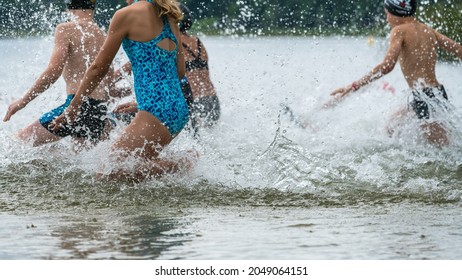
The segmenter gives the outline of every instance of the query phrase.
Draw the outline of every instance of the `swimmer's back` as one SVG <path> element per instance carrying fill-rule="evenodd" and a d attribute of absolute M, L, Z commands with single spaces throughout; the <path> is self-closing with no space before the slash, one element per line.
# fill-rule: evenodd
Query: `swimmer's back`
<path fill-rule="evenodd" d="M 129 26 L 127 39 L 139 42 L 149 42 L 158 36 L 162 31 L 164 23 L 156 6 L 146 2 L 137 2 L 118 11 L 117 13 L 123 17 L 126 25 Z M 173 50 L 176 48 L 176 44 L 170 40 L 163 40 L 156 45 L 167 50 Z M 170 17 L 168 18 L 170 25 L 176 24 Z"/>
<path fill-rule="evenodd" d="M 419 87 L 434 87 L 439 85 L 435 73 L 435 67 L 437 60 L 437 50 L 438 46 L 437 37 L 433 29 L 419 22 L 416 21 L 411 23 L 398 26 L 391 31 L 394 32 L 402 32 L 403 39 L 402 44 L 402 51 L 399 59 L 401 68 L 410 88 Z"/>
<path fill-rule="evenodd" d="M 67 60 L 63 70 L 63 77 L 66 82 L 67 94 L 74 94 L 77 90 L 86 71 L 96 57 L 105 40 L 105 34 L 94 22 L 88 23 L 83 23 L 69 22 L 58 25 L 57 32 L 65 32 L 68 46 Z M 94 92 L 88 97 L 99 100 L 107 100 L 107 91 L 112 75 L 112 68 L 106 77 Z"/>
<path fill-rule="evenodd" d="M 193 69 L 189 69 L 186 74 L 188 79 L 191 86 L 194 99 L 210 96 L 216 96 L 216 91 L 211 80 L 208 65 L 208 60 L 209 60 L 207 52 L 201 41 L 196 37 L 189 35 L 182 34 L 181 39 L 185 46 L 184 56 L 185 56 L 186 63 L 191 62 L 199 59 L 203 63 L 207 65 L 206 67 L 196 67 Z"/>

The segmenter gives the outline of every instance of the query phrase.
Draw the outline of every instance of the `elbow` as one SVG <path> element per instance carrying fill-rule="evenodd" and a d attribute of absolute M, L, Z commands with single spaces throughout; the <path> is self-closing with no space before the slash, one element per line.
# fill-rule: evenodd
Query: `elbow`
<path fill-rule="evenodd" d="M 110 65 L 99 65 L 95 63 L 94 63 L 88 68 L 87 72 L 89 77 L 94 77 L 98 80 L 100 80 L 104 78 L 109 71 L 110 67 Z"/>
<path fill-rule="evenodd" d="M 373 72 L 378 73 L 376 74 L 380 76 L 378 78 L 382 76 L 386 75 L 391 72 L 394 68 L 397 62 L 397 58 L 390 58 L 386 57 L 374 70 Z"/>
<path fill-rule="evenodd" d="M 381 72 L 382 75 L 386 75 L 390 73 L 394 68 L 395 64 L 385 64 L 380 68 Z"/>
<path fill-rule="evenodd" d="M 62 73 L 63 69 L 62 68 L 52 67 L 48 67 L 42 75 L 42 79 L 45 80 L 46 83 L 50 85 L 55 83 L 58 80 Z"/>

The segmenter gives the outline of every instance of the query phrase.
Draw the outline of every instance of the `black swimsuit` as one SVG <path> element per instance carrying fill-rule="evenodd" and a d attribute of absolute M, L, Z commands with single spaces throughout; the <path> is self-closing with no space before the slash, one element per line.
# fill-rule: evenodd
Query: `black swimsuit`
<path fill-rule="evenodd" d="M 218 98 L 216 95 L 200 97 L 195 99 L 192 98 L 192 92 L 189 83 L 187 83 L 187 79 L 183 79 L 182 87 L 184 92 L 189 92 L 189 98 L 187 97 L 190 113 L 191 125 L 190 130 L 191 128 L 196 136 L 200 127 L 210 127 L 217 123 L 220 116 L 220 106 Z M 209 70 L 208 62 L 202 58 L 202 42 L 197 38 L 197 45 L 198 51 L 196 55 L 184 42 L 182 45 L 189 53 L 194 59 L 185 62 L 187 73 L 196 70 Z"/>
<path fill-rule="evenodd" d="M 69 94 L 64 104 L 41 116 L 39 120 L 40 124 L 46 129 L 55 135 L 62 137 L 70 136 L 80 138 L 87 138 L 93 141 L 97 141 L 100 137 L 105 129 L 107 114 L 107 109 L 106 102 L 89 98 L 85 100 L 82 104 L 80 113 L 73 124 L 66 124 L 56 131 L 52 130 L 49 126 L 56 118 L 62 114 L 69 105 L 74 97 L 74 95 Z"/>
<path fill-rule="evenodd" d="M 189 52 L 194 59 L 189 61 L 186 61 L 186 68 L 187 72 L 199 69 L 204 69 L 208 70 L 208 62 L 201 57 L 202 52 L 202 48 L 201 47 L 202 43 L 200 41 L 198 37 L 197 40 L 198 51 L 197 55 L 184 43 L 182 43 L 183 47 Z"/>
<path fill-rule="evenodd" d="M 445 105 L 440 102 L 444 100 L 437 97 L 442 97 L 446 100 L 448 100 L 447 94 L 443 85 L 433 88 L 425 88 L 417 90 L 412 90 L 413 99 L 410 103 L 410 105 L 416 114 L 419 119 L 430 119 L 430 112 L 434 113 L 434 107 L 431 105 L 429 109 L 429 104 L 424 100 L 435 99 L 436 104 L 444 106 Z"/>

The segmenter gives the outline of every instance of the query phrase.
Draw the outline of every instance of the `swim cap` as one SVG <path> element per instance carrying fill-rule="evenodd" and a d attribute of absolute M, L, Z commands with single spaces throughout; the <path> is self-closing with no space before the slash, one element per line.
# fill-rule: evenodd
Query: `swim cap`
<path fill-rule="evenodd" d="M 188 30 L 192 27 L 193 23 L 192 16 L 191 18 L 191 13 L 188 7 L 182 3 L 179 3 L 180 8 L 183 14 L 183 17 L 179 25 L 179 28 L 181 32 L 184 32 Z"/>
<path fill-rule="evenodd" d="M 417 5 L 417 0 L 385 0 L 384 2 L 384 6 L 387 11 L 394 16 L 403 17 L 413 16 L 415 14 Z"/>
<path fill-rule="evenodd" d="M 67 9 L 72 10 L 87 10 L 85 9 L 94 10 L 95 8 L 96 0 L 66 0 L 64 1 L 67 6 Z"/>

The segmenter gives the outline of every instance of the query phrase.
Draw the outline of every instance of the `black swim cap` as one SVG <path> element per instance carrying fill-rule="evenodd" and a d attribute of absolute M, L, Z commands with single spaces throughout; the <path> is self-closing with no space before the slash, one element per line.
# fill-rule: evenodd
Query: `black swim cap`
<path fill-rule="evenodd" d="M 182 3 L 179 3 L 180 8 L 183 14 L 183 18 L 180 23 L 179 26 L 180 31 L 183 32 L 187 31 L 188 30 L 192 27 L 193 23 L 192 17 L 191 16 L 191 12 L 187 6 Z"/>
<path fill-rule="evenodd" d="M 413 16 L 415 14 L 417 5 L 417 0 L 385 0 L 384 2 L 384 6 L 387 11 L 394 16 L 403 17 Z"/>
<path fill-rule="evenodd" d="M 95 8 L 96 0 L 64 0 L 65 4 L 67 5 L 67 9 L 72 10 L 94 10 Z"/>

